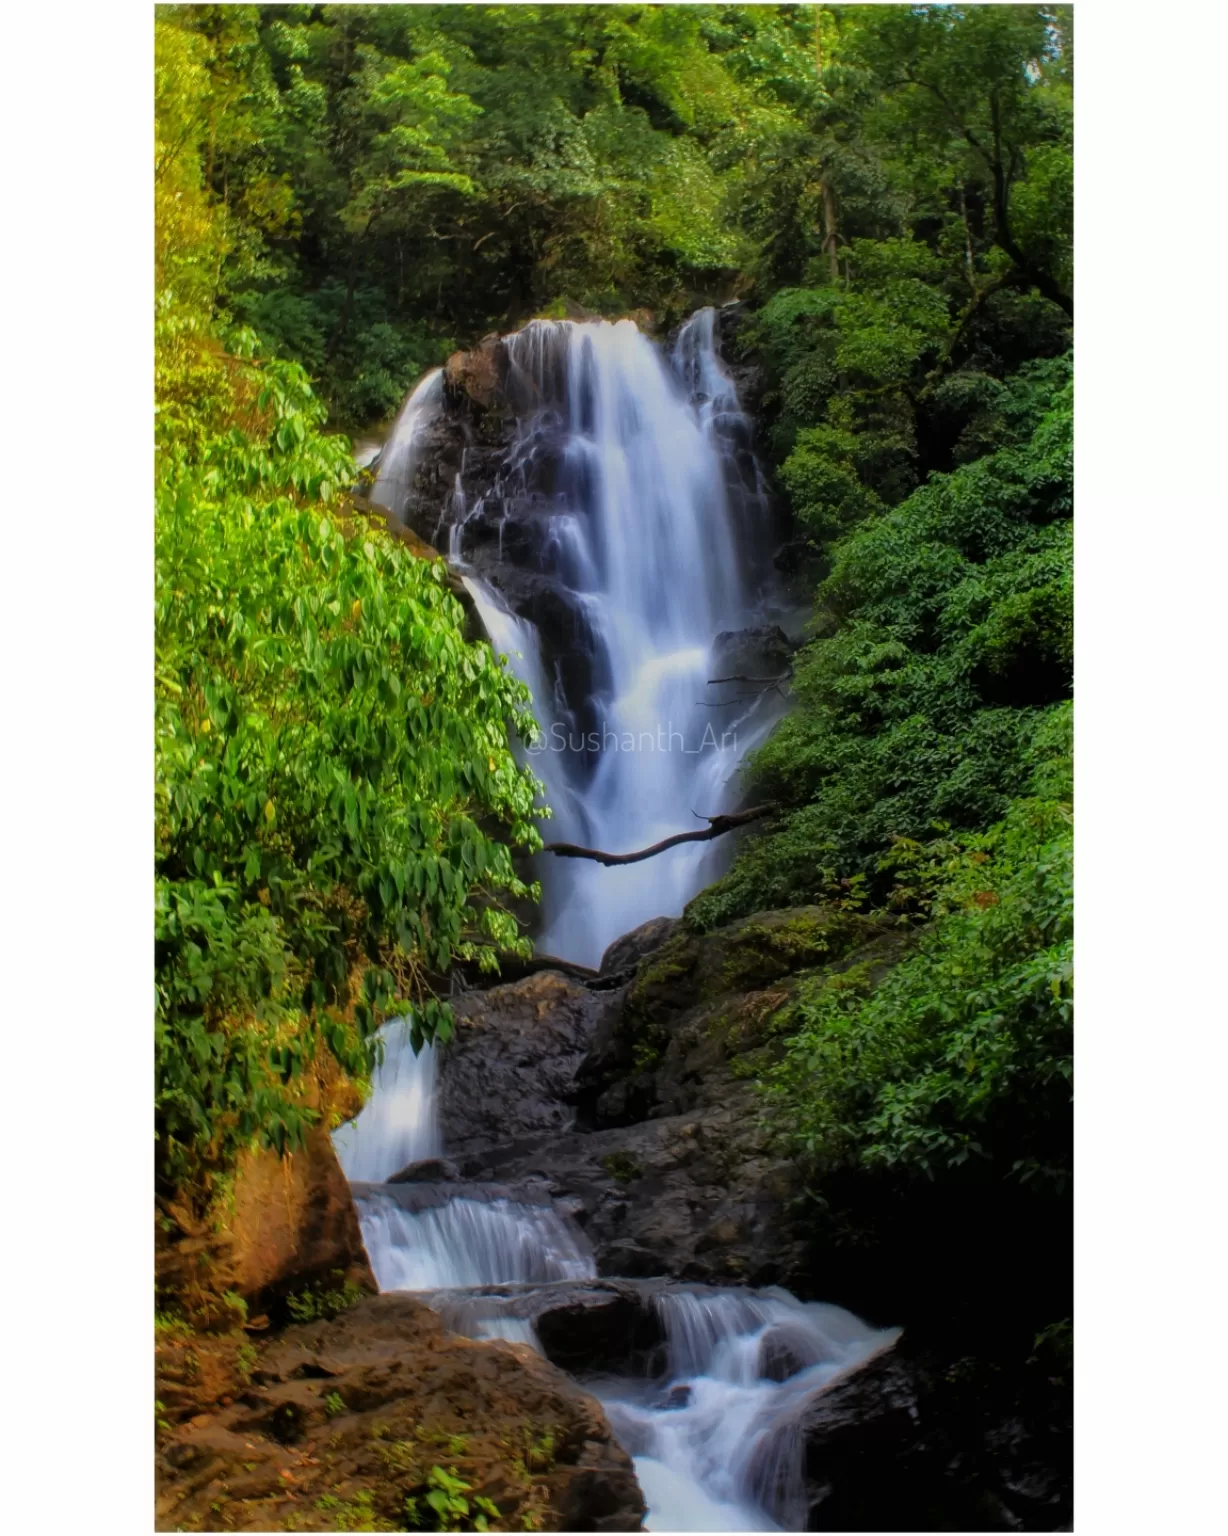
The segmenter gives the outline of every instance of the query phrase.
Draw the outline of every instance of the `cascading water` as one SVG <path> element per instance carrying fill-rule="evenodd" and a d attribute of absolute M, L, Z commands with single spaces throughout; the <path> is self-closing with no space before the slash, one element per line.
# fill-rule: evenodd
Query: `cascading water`
<path fill-rule="evenodd" d="M 729 806 L 741 757 L 771 728 L 777 707 L 762 695 L 732 697 L 712 682 L 718 635 L 762 621 L 765 494 L 735 387 L 718 356 L 714 311 L 702 310 L 685 325 L 668 360 L 631 322 L 534 322 L 507 341 L 507 394 L 518 413 L 514 442 L 491 491 L 469 504 L 462 467 L 434 525 L 436 541 L 461 573 L 494 645 L 530 689 L 541 734 L 530 756 L 554 813 L 549 836 L 616 852 L 645 847 Z M 800 1303 L 788 1293 L 668 1285 L 655 1300 L 668 1351 L 666 1379 L 593 1381 L 616 1433 L 634 1457 L 654 1530 L 798 1529 L 804 1521 L 799 1410 L 817 1389 L 891 1340 L 839 1308 Z M 386 1056 L 363 1114 L 333 1138 L 352 1184 L 366 1247 L 381 1290 L 420 1290 L 455 1326 L 476 1336 L 538 1344 L 523 1295 L 499 1288 L 596 1279 L 593 1255 L 579 1227 L 544 1194 L 453 1183 L 383 1183 L 408 1164 L 441 1155 L 434 1050 L 414 1055 L 403 1024 L 385 1029 Z M 652 916 L 674 914 L 713 873 L 717 851 L 692 843 L 627 868 L 544 860 L 541 951 L 595 965 L 610 942 Z M 484 525 L 502 563 L 509 525 L 532 548 L 583 665 L 556 644 L 466 552 L 474 530 Z M 444 408 L 443 376 L 436 370 L 411 393 L 379 460 L 371 497 L 401 518 L 412 500 L 423 430 Z"/>
<path fill-rule="evenodd" d="M 888 1344 L 895 1334 L 871 1329 L 840 1307 L 801 1303 L 786 1292 L 673 1286 L 655 1297 L 669 1351 L 665 1379 L 604 1379 L 591 1382 L 619 1439 L 632 1456 L 649 1509 L 647 1528 L 660 1531 L 796 1529 L 801 1525 L 801 1441 L 793 1422 L 807 1400 L 836 1375 Z M 379 1184 L 410 1160 L 437 1156 L 441 1146 L 437 1113 L 435 1052 L 429 1047 L 416 1057 L 400 1022 L 385 1027 L 386 1056 L 368 1104 L 355 1122 L 334 1132 L 334 1143 L 354 1190 L 365 1245 L 380 1289 L 418 1291 L 449 1313 L 449 1325 L 482 1339 L 500 1338 L 537 1346 L 533 1325 L 518 1314 L 517 1297 L 484 1289 L 597 1278 L 592 1254 L 582 1232 L 547 1199 L 473 1198 L 464 1184 L 452 1199 L 432 1187 L 430 1203 L 408 1210 L 399 1202 L 403 1186 Z"/>
<path fill-rule="evenodd" d="M 664 1385 L 628 1382 L 605 1387 L 600 1395 L 615 1433 L 633 1457 L 649 1509 L 648 1529 L 665 1531 L 798 1529 L 803 1519 L 801 1441 L 792 1424 L 799 1409 L 819 1388 L 892 1341 L 896 1334 L 873 1330 L 839 1306 L 800 1303 L 785 1291 L 691 1290 L 666 1291 L 657 1297 L 669 1344 L 668 1378 Z"/>
<path fill-rule="evenodd" d="M 434 1106 L 437 1066 L 435 1049 L 429 1045 L 415 1055 L 409 1041 L 409 1031 L 402 1020 L 394 1020 L 383 1028 L 384 1058 L 375 1075 L 371 1095 L 358 1118 L 335 1130 L 332 1140 L 344 1173 L 351 1182 L 381 1181 L 411 1163 L 438 1155 L 442 1149 Z"/>
<path fill-rule="evenodd" d="M 586 1278 L 595 1275 L 591 1254 L 578 1231 L 546 1204 L 529 1204 L 503 1198 L 485 1201 L 463 1195 L 417 1210 L 404 1210 L 384 1182 L 411 1163 L 438 1156 L 442 1149 L 436 1097 L 436 1050 L 429 1045 L 415 1055 L 405 1022 L 396 1019 L 383 1027 L 384 1059 L 377 1071 L 371 1096 L 358 1117 L 332 1134 L 341 1167 L 352 1184 L 371 1267 L 382 1290 L 424 1290 L 507 1282 Z"/>
<path fill-rule="evenodd" d="M 713 311 L 708 308 L 684 325 L 670 361 L 631 323 L 535 321 L 508 340 L 508 393 L 520 408 L 519 427 L 500 486 L 505 506 L 530 504 L 549 525 L 543 553 L 591 650 L 590 686 L 578 701 L 556 662 L 552 673 L 533 625 L 517 618 L 493 587 L 469 571 L 466 581 L 494 643 L 531 691 L 541 733 L 531 757 L 553 811 L 549 837 L 615 852 L 634 852 L 730 807 L 736 771 L 746 751 L 764 737 L 776 716 L 770 696 L 737 697 L 709 685 L 716 636 L 748 625 L 757 615 L 741 549 L 759 532 L 766 504 L 734 386 L 716 354 Z M 541 951 L 595 966 L 610 942 L 652 916 L 675 915 L 711 875 L 721 851 L 692 842 L 637 865 L 608 868 L 586 861 L 553 862 L 544 877 Z M 452 525 L 448 548 L 463 570 L 464 523 L 486 508 L 461 511 Z"/>
<path fill-rule="evenodd" d="M 406 399 L 376 460 L 375 477 L 370 490 L 370 500 L 388 509 L 399 519 L 403 519 L 405 504 L 411 493 L 418 460 L 421 433 L 441 407 L 443 399 L 443 370 L 438 368 L 428 372 Z"/>

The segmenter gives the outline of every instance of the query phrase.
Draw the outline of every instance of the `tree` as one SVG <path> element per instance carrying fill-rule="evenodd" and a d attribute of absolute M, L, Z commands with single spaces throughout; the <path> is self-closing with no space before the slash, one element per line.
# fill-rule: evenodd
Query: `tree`
<path fill-rule="evenodd" d="M 157 317 L 155 932 L 157 1124 L 162 1176 L 207 1198 L 211 1179 L 253 1142 L 290 1150 L 315 1118 L 302 1093 L 307 1068 L 324 1051 L 355 1079 L 370 1075 L 382 1018 L 410 1011 L 417 1040 L 447 1034 L 450 1014 L 437 984 L 458 957 L 491 969 L 501 953 L 529 952 L 506 902 L 535 894 L 514 870 L 512 848 L 537 849 L 535 779 L 514 761 L 508 732 L 532 732 L 526 693 L 484 644 L 471 645 L 439 563 L 421 560 L 348 505 L 341 489 L 357 476 L 347 440 L 322 434 L 324 412 L 300 367 L 268 357 L 220 311 L 217 281 L 233 214 L 202 187 L 210 124 L 207 44 L 177 28 L 159 25 L 157 61 Z"/>
<path fill-rule="evenodd" d="M 855 55 L 872 70 L 884 94 L 883 125 L 959 168 L 961 188 L 984 189 L 993 243 L 1011 262 L 1008 269 L 995 275 L 997 283 L 1029 283 L 1069 315 L 1074 311 L 1069 289 L 1070 239 L 1068 192 L 1071 154 L 1071 102 L 1066 70 L 1067 7 L 919 5 L 879 7 L 864 15 L 855 45 Z"/>

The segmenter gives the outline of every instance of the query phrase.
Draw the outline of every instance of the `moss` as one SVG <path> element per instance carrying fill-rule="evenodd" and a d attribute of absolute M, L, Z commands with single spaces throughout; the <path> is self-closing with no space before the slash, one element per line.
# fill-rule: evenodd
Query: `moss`
<path fill-rule="evenodd" d="M 784 912 L 758 915 L 724 933 L 713 935 L 714 945 L 722 956 L 715 980 L 706 980 L 704 990 L 708 995 L 744 991 L 768 985 L 788 975 L 838 957 L 874 932 L 867 920 L 855 914 L 827 907 L 804 907 Z"/>
<path fill-rule="evenodd" d="M 643 1170 L 636 1160 L 626 1151 L 617 1151 L 605 1155 L 601 1160 L 603 1168 L 619 1183 L 627 1184 L 643 1176 Z"/>

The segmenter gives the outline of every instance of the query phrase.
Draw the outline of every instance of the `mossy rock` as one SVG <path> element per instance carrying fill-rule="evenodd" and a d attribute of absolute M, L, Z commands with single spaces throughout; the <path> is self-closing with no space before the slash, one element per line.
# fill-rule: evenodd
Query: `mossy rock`
<path fill-rule="evenodd" d="M 626 1015 L 635 1025 L 650 1028 L 697 1004 L 768 987 L 793 973 L 831 962 L 878 935 L 880 927 L 874 920 L 829 906 L 807 906 L 763 912 L 708 934 L 678 933 L 641 966 L 626 1003 Z"/>

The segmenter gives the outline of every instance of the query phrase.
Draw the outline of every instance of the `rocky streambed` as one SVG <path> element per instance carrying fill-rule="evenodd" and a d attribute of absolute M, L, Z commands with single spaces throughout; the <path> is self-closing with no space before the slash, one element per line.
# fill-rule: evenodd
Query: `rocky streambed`
<path fill-rule="evenodd" d="M 771 1019 L 802 975 L 852 966 L 888 967 L 910 941 L 901 931 L 823 907 L 762 914 L 705 936 L 661 920 L 613 945 L 599 974 L 587 982 L 550 970 L 457 997 L 458 1030 L 437 1065 L 438 1150 L 385 1180 L 351 1186 L 371 1248 L 371 1206 L 394 1208 L 411 1224 L 466 1210 L 506 1224 L 494 1231 L 494 1265 L 509 1263 L 509 1235 L 519 1231 L 535 1264 L 518 1283 L 426 1284 L 361 1300 L 334 1318 L 251 1334 L 243 1361 L 231 1342 L 160 1345 L 159 1521 L 162 1529 L 405 1529 L 405 1499 L 424 1508 L 434 1467 L 464 1483 L 471 1513 L 488 1498 L 493 1527 L 634 1531 L 655 1503 L 650 1529 L 685 1529 L 688 1508 L 704 1528 L 1061 1530 L 1069 1519 L 1069 1466 L 1061 1393 L 1026 1401 L 994 1362 L 934 1343 L 920 1310 L 903 1335 L 881 1326 L 913 1320 L 898 1314 L 859 1319 L 816 1298 L 856 1301 L 825 1286 L 828 1254 L 815 1245 L 796 1167 L 772 1147 L 747 1073 L 773 1051 Z M 724 1423 L 732 1438 L 716 1448 L 737 1474 L 738 1500 L 712 1467 L 704 1503 L 677 1486 L 658 1441 L 662 1433 L 709 1442 Z M 285 1274 L 330 1275 L 309 1296 L 366 1271 L 361 1243 L 347 1254 L 337 1221 L 302 1227 Z M 338 1172 L 330 1147 L 317 1144 L 295 1177 L 335 1195 Z M 284 1320 L 285 1277 L 251 1299 Z M 573 1235 L 574 1248 L 549 1250 L 559 1228 Z"/>

